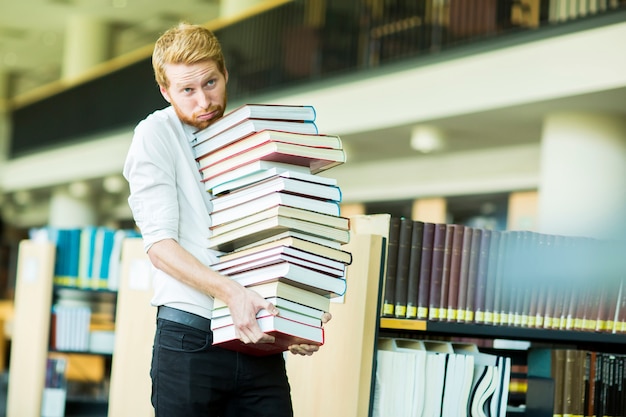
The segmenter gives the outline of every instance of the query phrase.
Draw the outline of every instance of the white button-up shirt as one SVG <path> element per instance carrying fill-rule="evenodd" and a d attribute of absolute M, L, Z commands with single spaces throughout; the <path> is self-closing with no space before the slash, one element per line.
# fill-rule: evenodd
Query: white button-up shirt
<path fill-rule="evenodd" d="M 130 193 L 129 202 L 135 221 L 141 232 L 146 252 L 155 243 L 164 239 L 174 239 L 184 248 L 206 265 L 216 263 L 219 252 L 208 249 L 210 218 L 210 196 L 201 182 L 201 176 L 193 154 L 191 143 L 195 128 L 182 123 L 171 106 L 161 110 L 156 111 L 137 125 L 125 164 L 123 173 L 130 185 Z M 167 305 L 210 318 L 213 305 L 213 299 L 157 269 L 154 279 L 154 295 L 152 301 L 153 306 Z"/>

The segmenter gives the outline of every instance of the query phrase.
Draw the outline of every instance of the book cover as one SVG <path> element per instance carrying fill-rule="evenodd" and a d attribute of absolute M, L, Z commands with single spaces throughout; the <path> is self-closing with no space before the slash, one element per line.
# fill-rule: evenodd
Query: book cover
<path fill-rule="evenodd" d="M 459 298 L 461 274 L 461 263 L 463 252 L 464 238 L 466 227 L 462 225 L 455 225 L 453 233 L 453 237 L 452 250 L 450 262 L 449 287 L 446 303 L 447 310 L 446 319 L 448 321 L 457 321 L 457 319 L 459 308 Z"/>
<path fill-rule="evenodd" d="M 314 122 L 316 118 L 316 112 L 313 106 L 307 105 L 273 104 L 265 104 L 247 103 L 227 112 L 217 121 L 205 129 L 199 131 L 194 134 L 198 143 L 205 141 L 226 130 L 231 126 L 235 125 L 244 120 L 249 119 L 262 119 L 276 121 Z"/>
<path fill-rule="evenodd" d="M 300 313 L 283 307 L 279 312 L 278 316 L 287 319 L 312 326 L 321 327 L 322 325 L 321 319 Z M 228 309 L 227 312 L 218 310 L 213 312 L 213 315 L 211 319 L 211 328 L 216 329 L 221 327 L 233 325 L 233 320 Z M 257 319 L 271 315 L 271 313 L 265 309 L 261 309 L 256 315 Z"/>
<path fill-rule="evenodd" d="M 347 265 L 352 262 L 352 253 L 343 250 L 334 248 L 301 238 L 290 234 L 286 234 L 283 236 L 279 236 L 273 240 L 225 254 L 220 256 L 220 262 L 238 258 L 274 248 L 284 246 L 290 247 L 317 254 L 326 258 L 341 262 Z"/>
<path fill-rule="evenodd" d="M 271 316 L 259 317 L 257 321 L 262 331 L 275 337 L 275 343 L 269 343 L 245 344 L 236 337 L 235 329 L 233 325 L 226 326 L 219 328 L 213 329 L 213 345 L 221 347 L 225 349 L 233 350 L 253 355 L 260 356 L 280 353 L 286 351 L 290 345 L 297 344 L 322 345 L 324 342 L 324 332 L 322 327 L 313 326 L 301 323 L 278 316 Z"/>
<path fill-rule="evenodd" d="M 469 270 L 468 270 L 466 303 L 463 321 L 470 323 L 474 321 L 474 316 L 476 309 L 475 305 L 476 297 L 477 280 L 481 241 L 482 239 L 482 230 L 479 228 L 472 228 L 472 239 L 470 249 Z"/>
<path fill-rule="evenodd" d="M 422 253 L 420 263 L 420 278 L 418 288 L 417 319 L 427 319 L 429 315 L 430 280 L 431 276 L 432 255 L 433 249 L 435 225 L 434 223 L 425 222 L 424 226 L 422 244 Z"/>
<path fill-rule="evenodd" d="M 462 249 L 461 250 L 459 270 L 459 283 L 458 288 L 456 322 L 464 322 L 466 317 L 467 300 L 468 284 L 470 263 L 473 234 L 474 231 L 472 227 L 465 226 L 463 234 L 463 240 L 461 245 Z"/>
<path fill-rule="evenodd" d="M 303 220 L 323 226 L 334 228 L 340 230 L 349 230 L 349 219 L 344 217 L 328 215 L 321 213 L 289 206 L 277 205 L 256 213 L 221 224 L 216 224 L 209 227 L 213 237 L 215 237 L 266 219 L 280 216 Z"/>
<path fill-rule="evenodd" d="M 273 297 L 277 297 L 294 302 L 300 305 L 322 311 L 329 311 L 330 299 L 324 295 L 318 294 L 282 281 L 272 281 L 259 284 L 248 285 L 247 288 L 259 294 L 264 298 L 269 299 Z M 214 310 L 222 309 L 227 307 L 223 300 L 218 299 L 214 299 Z"/>
<path fill-rule="evenodd" d="M 437 319 L 443 321 L 447 320 L 447 307 L 448 296 L 450 289 L 450 273 L 452 258 L 454 239 L 458 225 L 452 224 L 448 224 L 446 227 L 446 232 L 444 244 L 443 265 L 441 276 L 440 293 L 439 295 Z"/>
<path fill-rule="evenodd" d="M 229 275 L 272 264 L 284 261 L 289 262 L 325 273 L 340 278 L 345 278 L 345 264 L 307 252 L 299 250 L 294 248 L 283 246 L 228 261 L 221 261 L 215 264 L 211 265 L 211 268 L 225 275 Z"/>
<path fill-rule="evenodd" d="M 408 218 L 401 218 L 400 223 L 400 228 L 398 244 L 398 249 L 396 275 L 394 302 L 394 316 L 398 318 L 406 318 L 406 314 L 408 295 L 408 279 L 411 250 L 411 240 L 413 224 L 412 220 Z"/>
<path fill-rule="evenodd" d="M 293 230 L 316 237 L 330 239 L 342 244 L 348 243 L 350 238 L 349 231 L 289 216 L 284 216 L 280 214 L 267 218 L 261 220 L 218 235 L 210 238 L 208 244 L 209 248 L 218 250 L 224 252 L 229 252 L 284 231 Z"/>
<path fill-rule="evenodd" d="M 401 217 L 392 217 L 390 220 L 388 236 L 386 268 L 383 297 L 382 314 L 383 317 L 394 317 L 395 299 L 395 284 L 397 273 L 397 264 L 399 244 Z"/>
<path fill-rule="evenodd" d="M 211 200 L 212 210 L 216 212 L 245 203 L 274 192 L 280 192 L 289 193 L 305 197 L 340 202 L 342 197 L 341 191 L 339 187 L 335 186 L 320 184 L 279 176 L 274 176 L 235 191 L 215 197 Z"/>
<path fill-rule="evenodd" d="M 296 165 L 282 164 L 277 162 L 265 161 L 255 161 L 251 164 L 248 164 L 241 167 L 241 171 L 238 169 L 228 172 L 235 172 L 237 176 L 229 177 L 218 176 L 212 181 L 202 181 L 206 190 L 210 192 L 215 196 L 242 188 L 271 177 L 278 176 L 331 186 L 337 186 L 337 180 L 334 178 L 310 173 L 309 169 Z M 255 170 L 257 166 L 262 167 Z"/>
<path fill-rule="evenodd" d="M 262 266 L 249 271 L 245 271 L 230 275 L 230 278 L 236 281 L 245 287 L 262 283 L 276 281 L 285 282 L 298 287 L 329 297 L 334 297 L 344 295 L 346 288 L 346 280 L 288 262 L 283 261 L 270 265 Z"/>
<path fill-rule="evenodd" d="M 489 262 L 489 253 L 491 245 L 491 241 L 492 231 L 488 229 L 482 229 L 481 236 L 480 250 L 478 258 L 478 268 L 476 278 L 475 295 L 474 300 L 474 321 L 477 323 L 485 323 L 485 301 L 486 293 L 487 277 Z"/>
<path fill-rule="evenodd" d="M 269 142 L 262 145 L 255 147 L 236 155 L 231 156 L 214 163 L 207 165 L 206 161 L 201 157 L 198 161 L 202 177 L 208 179 L 239 167 L 256 160 L 261 160 L 274 161 L 289 164 L 304 166 L 309 168 L 312 174 L 316 174 L 337 166 L 346 162 L 346 155 L 343 149 L 338 149 L 318 148 L 287 143 L 277 142 Z"/>
<path fill-rule="evenodd" d="M 308 134 L 271 130 L 262 130 L 262 131 L 251 134 L 217 150 L 202 155 L 196 154 L 196 159 L 203 161 L 202 165 L 210 165 L 232 156 L 237 155 L 250 149 L 271 142 L 277 142 L 288 143 L 319 148 L 342 149 L 342 144 L 340 136 L 324 134 Z"/>
<path fill-rule="evenodd" d="M 435 227 L 432 251 L 432 256 L 430 282 L 429 306 L 428 309 L 429 312 L 428 319 L 434 321 L 438 321 L 439 319 L 442 288 L 442 281 L 444 269 L 445 256 L 446 236 L 448 228 L 446 224 L 436 224 Z"/>
<path fill-rule="evenodd" d="M 407 290 L 407 303 L 406 318 L 411 319 L 416 319 L 417 317 L 418 302 L 421 260 L 422 252 L 422 246 L 424 227 L 424 222 L 414 220 L 413 225 L 411 239 L 411 244 L 408 281 Z"/>

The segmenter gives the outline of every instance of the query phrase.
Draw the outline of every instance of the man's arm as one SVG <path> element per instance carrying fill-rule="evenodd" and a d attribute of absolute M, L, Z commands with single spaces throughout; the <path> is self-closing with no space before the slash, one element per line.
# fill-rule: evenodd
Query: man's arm
<path fill-rule="evenodd" d="M 147 253 L 153 265 L 157 268 L 186 284 L 206 294 L 224 301 L 229 307 L 238 337 L 245 343 L 273 343 L 275 338 L 262 332 L 256 320 L 256 313 L 263 308 L 275 315 L 279 313 L 277 308 L 254 291 L 249 290 L 225 276 L 218 273 L 202 263 L 173 239 L 165 239 L 152 245 Z"/>

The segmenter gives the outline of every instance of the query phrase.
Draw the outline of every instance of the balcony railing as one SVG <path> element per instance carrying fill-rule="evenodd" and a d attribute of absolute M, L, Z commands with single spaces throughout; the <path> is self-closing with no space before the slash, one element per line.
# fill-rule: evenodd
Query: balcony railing
<path fill-rule="evenodd" d="M 225 27 L 214 28 L 223 46 L 229 71 L 229 96 L 231 100 L 243 101 L 253 96 L 291 87 L 309 84 L 342 75 L 369 72 L 401 61 L 417 65 L 433 57 L 445 59 L 447 52 L 468 50 L 475 45 L 496 48 L 498 41 L 515 39 L 522 42 L 568 31 L 580 30 L 626 20 L 626 0 L 302 0 L 291 2 Z M 105 75 L 17 108 L 12 113 L 12 133 L 10 156 L 14 157 L 98 135 L 112 130 L 129 128 L 155 109 L 166 105 L 156 88 L 149 56 Z"/>

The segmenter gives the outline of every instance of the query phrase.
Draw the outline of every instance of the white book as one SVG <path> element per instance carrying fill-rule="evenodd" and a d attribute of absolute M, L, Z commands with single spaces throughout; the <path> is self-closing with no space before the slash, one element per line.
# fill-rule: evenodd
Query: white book
<path fill-rule="evenodd" d="M 251 244 L 257 243 L 269 237 L 285 231 L 295 231 L 299 232 L 303 235 L 310 235 L 312 239 L 318 238 L 326 240 L 333 240 L 339 245 L 348 243 L 350 239 L 350 234 L 349 230 L 340 229 L 313 222 L 285 216 L 277 215 L 244 226 L 209 238 L 208 248 L 218 250 L 224 252 L 228 252 L 236 250 Z"/>
<path fill-rule="evenodd" d="M 263 178 L 275 175 L 279 175 L 287 172 L 312 175 L 309 168 L 304 166 L 284 163 L 274 161 L 254 160 L 235 169 L 223 173 L 209 179 L 203 179 L 201 180 L 204 185 L 206 190 L 210 191 L 219 185 L 245 178 L 252 175 L 261 175 L 265 171 L 271 171 L 274 173 Z M 336 183 L 330 185 L 336 185 Z"/>
<path fill-rule="evenodd" d="M 218 264 L 214 265 L 213 269 L 225 275 L 230 275 L 264 266 L 273 264 L 284 261 L 322 272 L 338 278 L 345 278 L 345 265 L 341 263 L 335 263 L 329 260 L 329 264 L 333 264 L 332 266 L 319 262 L 314 262 L 284 253 L 275 253 L 268 256 L 248 261 L 244 263 L 235 263 L 228 267 L 222 267 Z M 337 268 L 333 266 L 338 264 Z"/>
<path fill-rule="evenodd" d="M 243 169 L 240 174 L 232 179 L 227 178 L 223 179 L 221 184 L 215 181 L 206 181 L 204 184 L 206 189 L 214 195 L 219 195 L 223 193 L 233 191 L 238 189 L 275 176 L 279 176 L 287 178 L 292 178 L 304 181 L 332 186 L 337 186 L 337 181 L 335 178 L 327 177 L 310 173 L 307 167 L 277 163 L 270 161 L 256 161 L 252 164 L 249 164 L 242 167 Z M 246 172 L 253 170 L 255 166 L 265 166 L 271 164 L 277 165 L 266 168 L 255 170 L 250 173 Z M 300 168 L 303 170 L 298 170 L 293 168 Z"/>
<path fill-rule="evenodd" d="M 302 220 L 322 226 L 344 230 L 349 230 L 349 219 L 344 217 L 327 215 L 325 214 L 297 208 L 293 207 L 278 205 L 242 218 L 239 218 L 229 222 L 210 226 L 212 237 L 216 237 L 222 234 L 230 232 L 266 219 L 273 218 L 280 216 L 294 219 L 295 220 Z"/>
<path fill-rule="evenodd" d="M 225 120 L 221 120 L 210 126 L 206 130 L 195 134 L 197 140 L 193 144 L 193 151 L 196 158 L 200 158 L 251 134 L 265 130 L 274 130 L 310 134 L 319 134 L 317 127 L 314 122 L 304 122 L 275 120 L 253 119 L 245 119 L 233 125 L 223 126 L 221 123 L 218 127 L 224 129 L 214 134 L 214 129 L 218 123 Z"/>
<path fill-rule="evenodd" d="M 309 105 L 267 104 L 263 103 L 259 104 L 253 103 L 247 103 L 227 112 L 218 120 L 208 127 L 195 133 L 198 143 L 208 139 L 236 124 L 246 119 L 262 119 L 282 121 L 290 120 L 293 121 L 305 121 L 314 122 L 316 118 L 316 112 L 313 106 Z"/>
<path fill-rule="evenodd" d="M 268 302 L 270 302 L 279 309 L 281 315 L 286 316 L 282 313 L 286 311 L 293 312 L 306 316 L 315 320 L 314 325 L 320 326 L 322 317 L 324 313 L 324 310 L 311 307 L 288 299 L 275 296 L 265 297 Z M 212 314 L 212 320 L 224 316 L 230 315 L 230 309 L 224 304 L 219 307 L 213 309 Z M 256 317 L 260 316 L 258 313 Z"/>
<path fill-rule="evenodd" d="M 233 252 L 238 252 L 240 251 L 254 249 L 261 245 L 270 244 L 278 240 L 286 238 L 294 238 L 320 245 L 328 247 L 332 249 L 340 250 L 342 244 L 334 240 L 319 236 L 315 236 L 310 234 L 301 232 L 294 230 L 279 230 L 274 233 L 270 234 L 266 237 L 252 242 L 252 243 L 240 246 Z M 231 254 L 224 254 L 227 256 Z"/>
<path fill-rule="evenodd" d="M 196 159 L 203 159 L 203 165 L 210 165 L 219 161 L 241 153 L 271 141 L 289 143 L 313 147 L 337 149 L 342 149 L 342 144 L 341 139 L 337 135 L 319 134 L 309 134 L 290 132 L 271 130 L 263 130 L 240 139 L 228 145 L 216 150 L 203 155 L 196 154 Z"/>
<path fill-rule="evenodd" d="M 280 191 L 310 198 L 340 202 L 342 197 L 340 187 L 314 183 L 280 176 L 275 176 L 229 193 L 217 196 L 211 200 L 212 208 L 212 212 L 216 212 L 228 208 L 242 204 L 271 193 Z"/>
<path fill-rule="evenodd" d="M 224 209 L 211 211 L 211 222 L 216 225 L 230 222 L 280 205 L 298 208 L 333 216 L 340 216 L 340 207 L 338 203 L 333 201 L 316 199 L 278 191 L 270 193 L 246 202 Z"/>
<path fill-rule="evenodd" d="M 278 316 L 311 326 L 321 327 L 322 323 L 320 319 L 316 319 L 313 317 L 305 315 L 285 309 L 279 310 L 279 311 Z M 233 325 L 233 320 L 231 314 L 219 316 L 213 316 L 211 320 L 211 328 L 214 329 L 226 326 Z M 260 318 L 271 315 L 271 312 L 261 308 L 255 317 Z"/>
<path fill-rule="evenodd" d="M 257 268 L 253 270 L 231 275 L 230 278 L 244 286 L 254 285 L 269 282 L 277 281 L 286 282 L 292 285 L 309 290 L 309 291 L 331 297 L 339 296 L 344 294 L 346 289 L 346 280 L 288 262 L 281 262 L 275 264 Z"/>

